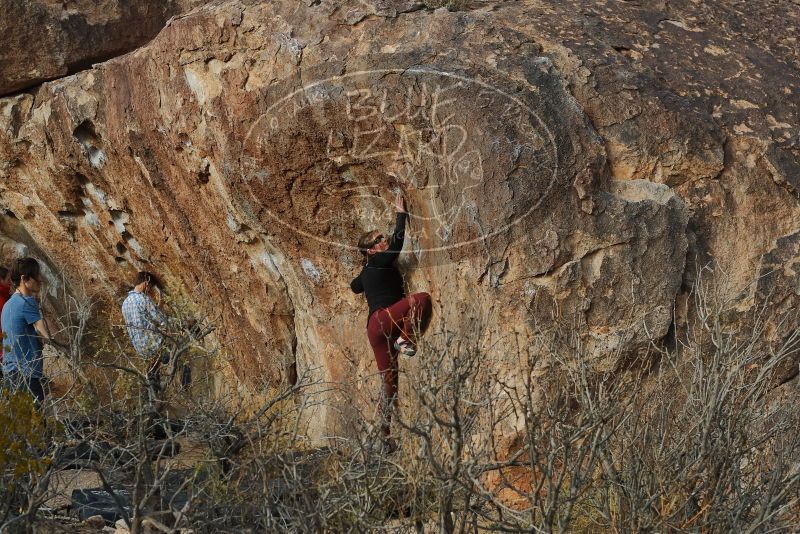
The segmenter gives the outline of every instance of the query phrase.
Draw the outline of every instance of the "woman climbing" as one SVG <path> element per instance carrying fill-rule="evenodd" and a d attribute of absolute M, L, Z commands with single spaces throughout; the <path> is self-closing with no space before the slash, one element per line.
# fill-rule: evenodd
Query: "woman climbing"
<path fill-rule="evenodd" d="M 402 277 L 395 264 L 404 243 L 405 226 L 408 216 L 403 195 L 398 193 L 395 201 L 396 221 L 394 232 L 388 240 L 380 231 L 375 230 L 365 233 L 358 242 L 358 247 L 367 262 L 360 273 L 351 283 L 351 289 L 355 294 L 365 293 L 369 309 L 367 335 L 383 380 L 383 393 L 380 406 L 383 433 L 388 439 L 391 410 L 395 402 L 398 382 L 397 365 L 397 353 L 412 357 L 416 352 L 416 335 L 424 333 L 430 321 L 432 304 L 430 294 L 422 292 L 406 297 Z"/>

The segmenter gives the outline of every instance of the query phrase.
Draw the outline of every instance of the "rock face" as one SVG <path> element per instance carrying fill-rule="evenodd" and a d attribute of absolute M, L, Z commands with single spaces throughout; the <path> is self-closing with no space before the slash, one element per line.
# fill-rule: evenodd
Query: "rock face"
<path fill-rule="evenodd" d="M 138 268 L 152 268 L 193 289 L 197 304 L 221 320 L 220 341 L 233 355 L 238 380 L 293 378 L 297 372 L 340 385 L 351 402 L 367 405 L 376 390 L 373 359 L 364 334 L 366 303 L 347 288 L 362 262 L 353 245 L 364 230 L 390 228 L 392 190 L 405 190 L 412 219 L 403 264 L 409 289 L 431 291 L 437 304 L 434 329 L 468 329 L 465 317 L 478 318 L 492 348 L 486 357 L 493 368 L 513 376 L 518 350 L 554 319 L 576 320 L 587 327 L 586 343 L 595 370 L 614 370 L 622 357 L 663 338 L 686 318 L 682 298 L 698 266 L 713 258 L 730 276 L 730 291 L 745 311 L 765 301 L 757 276 L 797 261 L 796 134 L 798 82 L 795 37 L 777 32 L 755 36 L 746 49 L 735 44 L 750 30 L 737 22 L 747 16 L 730 7 L 678 2 L 646 8 L 626 4 L 591 7 L 524 2 L 464 5 L 462 11 L 432 10 L 417 2 L 229 2 L 208 5 L 172 21 L 145 47 L 24 94 L 0 100 L 0 170 L 7 250 L 24 243 L 62 269 L 69 285 L 89 284 L 100 293 L 112 294 Z M 784 309 L 791 309 L 800 280 L 794 269 L 776 274 Z M 313 414 L 317 431 L 338 431 L 347 423 L 335 411 Z M 789 15 L 776 6 L 766 11 L 777 20 Z"/>
<path fill-rule="evenodd" d="M 45 81 L 87 68 L 92 64 L 123 54 L 143 44 L 156 35 L 170 17 L 201 3 L 197 0 L 136 1 L 116 0 L 89 1 L 85 0 L 3 0 L 0 4 L 0 21 L 0 96 L 24 89 Z"/>

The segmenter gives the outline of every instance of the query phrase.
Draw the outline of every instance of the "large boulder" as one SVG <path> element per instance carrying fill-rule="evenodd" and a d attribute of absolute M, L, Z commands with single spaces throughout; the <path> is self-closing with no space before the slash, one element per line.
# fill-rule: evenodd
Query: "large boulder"
<path fill-rule="evenodd" d="M 585 327 L 589 362 L 595 370 L 615 370 L 623 358 L 674 331 L 676 299 L 686 282 L 687 262 L 716 257 L 735 272 L 738 288 L 746 287 L 778 237 L 796 232 L 797 207 L 789 177 L 795 150 L 761 111 L 725 102 L 710 110 L 697 87 L 706 71 L 656 73 L 655 66 L 668 59 L 689 68 L 686 58 L 671 47 L 696 48 L 687 20 L 656 21 L 658 9 L 629 6 L 594 8 L 517 2 L 451 11 L 413 2 L 230 2 L 208 5 L 173 21 L 145 48 L 43 86 L 36 92 L 0 100 L 0 149 L 5 234 L 40 251 L 63 269 L 67 280 L 111 294 L 138 268 L 153 268 L 194 289 L 197 304 L 220 320 L 219 338 L 234 357 L 233 370 L 239 381 L 293 379 L 298 373 L 343 386 L 350 404 L 366 406 L 377 391 L 374 364 L 365 336 L 366 304 L 347 287 L 362 262 L 353 245 L 361 233 L 372 228 L 390 229 L 392 190 L 405 190 L 411 214 L 408 244 L 402 262 L 410 290 L 429 290 L 436 301 L 435 329 L 472 332 L 477 317 L 487 340 L 486 364 L 499 374 L 514 374 L 520 350 L 550 322 L 568 320 Z M 317 431 L 341 429 L 341 409 L 313 414 Z M 779 105 L 768 114 L 780 125 L 797 117 L 797 106 Z M 750 77 L 743 89 L 762 88 L 766 106 L 778 88 Z M 742 220 L 752 227 L 752 240 L 727 241 Z M 794 249 L 781 244 L 766 261 L 786 261 Z M 748 63 L 742 67 L 774 77 L 779 68 Z M 707 71 L 710 92 L 727 72 Z M 748 202 L 729 202 L 754 189 L 764 193 Z M 717 47 L 743 63 L 746 51 Z M 697 64 L 721 62 L 716 48 Z M 763 216 L 764 201 L 779 212 Z M 797 90 L 793 73 L 786 86 Z"/>
<path fill-rule="evenodd" d="M 145 43 L 159 32 L 170 17 L 181 13 L 202 2 L 198 0 L 158 0 L 154 1 L 108 0 L 98 1 L 76 0 L 65 1 L 45 0 L 4 0 L 0 5 L 3 14 L 0 18 L 0 96 L 28 88 L 45 81 L 60 77 L 87 68 L 92 64 L 123 54 Z"/>

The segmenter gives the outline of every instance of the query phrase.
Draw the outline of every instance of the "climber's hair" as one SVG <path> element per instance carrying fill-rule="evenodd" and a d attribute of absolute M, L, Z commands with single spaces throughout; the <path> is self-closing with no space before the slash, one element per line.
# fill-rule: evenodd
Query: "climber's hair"
<path fill-rule="evenodd" d="M 368 257 L 368 253 L 369 249 L 375 245 L 374 240 L 376 230 L 372 230 L 363 234 L 358 241 L 357 247 L 361 253 L 364 257 Z"/>
<path fill-rule="evenodd" d="M 160 280 L 155 274 L 145 271 L 141 271 L 137 273 L 135 285 L 138 285 L 142 283 L 147 282 L 152 286 L 157 288 L 163 292 L 164 288 Z"/>
<path fill-rule="evenodd" d="M 12 283 L 16 286 L 20 285 L 22 277 L 37 279 L 41 272 L 39 264 L 35 258 L 27 257 L 15 260 L 14 264 L 12 265 L 11 274 Z"/>
<path fill-rule="evenodd" d="M 4 267 L 0 267 L 0 279 L 5 279 L 7 276 L 10 270 Z"/>

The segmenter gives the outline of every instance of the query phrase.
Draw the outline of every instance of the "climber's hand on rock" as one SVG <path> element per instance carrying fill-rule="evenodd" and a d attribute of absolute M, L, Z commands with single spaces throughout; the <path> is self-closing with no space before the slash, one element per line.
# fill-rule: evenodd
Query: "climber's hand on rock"
<path fill-rule="evenodd" d="M 406 207 L 405 200 L 402 193 L 400 192 L 396 194 L 395 203 L 395 208 L 397 213 L 406 213 Z"/>

